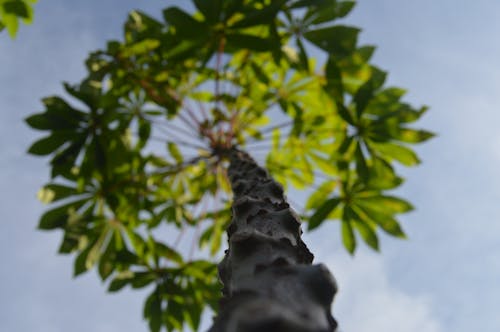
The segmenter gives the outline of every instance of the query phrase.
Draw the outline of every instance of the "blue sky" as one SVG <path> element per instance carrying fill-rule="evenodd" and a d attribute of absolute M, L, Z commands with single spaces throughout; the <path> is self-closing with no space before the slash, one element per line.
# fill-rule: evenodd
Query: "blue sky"
<path fill-rule="evenodd" d="M 389 83 L 409 89 L 407 100 L 417 105 L 426 104 L 432 108 L 419 124 L 438 133 L 438 138 L 417 148 L 424 163 L 420 167 L 403 171 L 408 180 L 400 192 L 417 206 L 416 211 L 401 218 L 410 240 L 404 241 L 383 238 L 381 256 L 362 247 L 353 259 L 340 248 L 337 224 L 331 223 L 304 237 L 319 262 L 326 262 L 338 280 L 341 289 L 333 308 L 343 332 L 394 331 L 401 332 L 500 331 L 500 244 L 500 166 L 500 111 L 500 43 L 497 36 L 500 31 L 500 2 L 492 0 L 460 1 L 363 0 L 346 21 L 363 28 L 361 42 L 378 46 L 374 62 L 390 72 Z M 37 6 L 34 25 L 22 28 L 16 41 L 9 40 L 6 33 L 0 34 L 0 183 L 0 208 L 2 219 L 0 223 L 0 330 L 53 332 L 64 331 L 148 331 L 141 314 L 144 292 L 127 291 L 114 295 L 108 295 L 94 272 L 72 280 L 72 257 L 56 256 L 60 233 L 36 231 L 37 220 L 44 208 L 36 199 L 36 191 L 48 178 L 47 160 L 26 156 L 25 150 L 39 134 L 28 129 L 21 120 L 28 115 L 41 110 L 40 97 L 61 93 L 61 81 L 77 82 L 84 74 L 82 62 L 89 51 L 104 46 L 107 39 L 120 38 L 122 24 L 129 9 L 138 8 L 154 14 L 174 1 L 142 0 L 89 0 L 85 1 L 41 0 Z"/>

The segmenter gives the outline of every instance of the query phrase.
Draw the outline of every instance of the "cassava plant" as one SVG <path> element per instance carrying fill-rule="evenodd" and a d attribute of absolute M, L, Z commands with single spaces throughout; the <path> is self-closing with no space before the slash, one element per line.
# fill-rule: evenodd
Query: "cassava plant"
<path fill-rule="evenodd" d="M 174 6 L 164 9 L 161 19 L 138 11 L 131 12 L 124 26 L 124 40 L 108 42 L 104 49 L 91 53 L 85 63 L 89 74 L 77 85 L 64 84 L 70 100 L 55 95 L 42 100 L 46 109 L 25 119 L 32 128 L 48 132 L 28 149 L 32 155 L 50 156 L 51 180 L 39 191 L 39 198 L 52 207 L 40 217 L 39 229 L 64 231 L 59 253 L 75 255 L 74 273 L 75 277 L 95 267 L 103 281 L 110 280 L 108 288 L 113 293 L 129 285 L 134 288 L 150 287 L 151 291 L 145 302 L 144 314 L 152 331 L 166 330 L 198 329 L 203 309 L 208 305 L 218 314 L 211 331 L 333 331 L 337 325 L 329 310 L 337 286 L 324 265 L 311 265 L 313 256 L 300 238 L 299 213 L 310 231 L 328 220 L 338 223 L 343 244 L 353 254 L 360 239 L 373 249 L 379 250 L 378 231 L 400 238 L 406 237 L 396 216 L 412 209 L 410 203 L 389 193 L 404 181 L 394 170 L 394 163 L 415 167 L 420 161 L 410 146 L 433 137 L 429 132 L 410 127 L 426 111 L 403 102 L 404 89 L 384 86 L 386 73 L 369 62 L 375 47 L 357 45 L 359 29 L 339 22 L 354 8 L 354 1 L 313 0 L 195 0 L 193 13 Z M 284 189 L 304 189 L 309 197 L 295 213 L 284 197 Z M 226 230 L 230 246 L 219 266 L 220 285 L 215 262 Z"/>

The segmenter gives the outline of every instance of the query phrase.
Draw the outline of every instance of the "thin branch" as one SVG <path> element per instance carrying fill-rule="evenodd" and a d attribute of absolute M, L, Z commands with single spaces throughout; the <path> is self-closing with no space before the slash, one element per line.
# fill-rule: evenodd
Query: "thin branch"
<path fill-rule="evenodd" d="M 299 170 L 302 171 L 310 171 L 310 170 L 307 169 L 287 166 L 277 162 L 272 161 L 268 162 L 273 166 L 275 166 L 282 170 L 290 170 L 294 168 Z M 332 178 L 322 173 L 312 170 L 311 170 L 314 176 L 316 176 L 325 180 L 333 180 Z M 303 182 L 303 184 L 308 184 L 304 182 Z"/>
<path fill-rule="evenodd" d="M 155 171 L 148 174 L 149 176 L 154 175 L 158 175 L 166 173 L 174 172 L 178 172 L 188 166 L 197 164 L 199 162 L 205 159 L 209 162 L 212 157 L 213 156 L 198 156 L 191 159 L 180 164 L 177 164 L 161 168 Z"/>
<path fill-rule="evenodd" d="M 206 147 L 188 142 L 182 140 L 172 139 L 171 138 L 167 139 L 160 137 L 154 136 L 150 136 L 150 139 L 156 141 L 164 143 L 169 141 L 178 145 L 180 145 L 184 147 L 192 148 L 193 149 L 207 151 L 208 153 L 208 149 Z"/>
<path fill-rule="evenodd" d="M 155 124 L 159 126 L 168 127 L 173 130 L 177 131 L 186 135 L 191 138 L 193 138 L 193 132 L 167 121 L 161 121 L 160 119 L 148 118 L 148 120 Z"/>

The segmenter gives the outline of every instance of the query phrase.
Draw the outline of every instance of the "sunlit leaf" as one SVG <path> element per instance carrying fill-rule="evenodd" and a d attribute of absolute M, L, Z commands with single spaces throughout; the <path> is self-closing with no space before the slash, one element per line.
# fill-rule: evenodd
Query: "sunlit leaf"
<path fill-rule="evenodd" d="M 412 166 L 419 165 L 420 161 L 416 153 L 409 148 L 402 145 L 395 144 L 391 143 L 371 143 L 370 145 L 384 157 L 391 159 L 397 160 L 402 164 L 406 166 Z"/>
<path fill-rule="evenodd" d="M 353 231 L 351 219 L 343 219 L 341 222 L 341 228 L 342 242 L 344 246 L 350 254 L 354 254 L 354 252 L 356 248 L 356 239 Z"/>
<path fill-rule="evenodd" d="M 183 157 L 179 149 L 176 144 L 172 142 L 168 142 L 167 145 L 168 150 L 170 154 L 175 160 L 178 163 L 182 163 L 183 161 Z"/>

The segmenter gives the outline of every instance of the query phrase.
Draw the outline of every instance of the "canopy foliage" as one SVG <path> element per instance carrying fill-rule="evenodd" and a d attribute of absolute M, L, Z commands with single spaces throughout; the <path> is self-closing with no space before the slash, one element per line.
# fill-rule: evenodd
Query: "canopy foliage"
<path fill-rule="evenodd" d="M 403 101 L 404 89 L 385 86 L 386 72 L 369 62 L 375 48 L 369 45 L 358 45 L 359 28 L 345 25 L 343 19 L 355 5 L 355 1 L 315 0 L 193 0 L 196 10 L 193 14 L 178 7 L 165 8 L 160 19 L 139 11 L 132 11 L 124 25 L 123 39 L 110 41 L 104 49 L 91 53 L 86 62 L 88 75 L 78 84 L 64 84 L 69 97 L 51 96 L 43 99 L 44 110 L 25 119 L 31 127 L 47 133 L 28 149 L 31 154 L 50 157 L 51 180 L 39 191 L 39 198 L 52 206 L 40 219 L 39 228 L 46 230 L 61 229 L 64 235 L 58 252 L 75 255 L 74 274 L 79 275 L 95 267 L 103 280 L 109 280 L 109 291 L 115 292 L 128 285 L 137 288 L 155 285 L 145 304 L 144 314 L 152 331 L 181 329 L 186 324 L 196 330 L 202 310 L 207 303 L 215 309 L 219 293 L 215 265 L 209 260 L 194 260 L 191 254 L 183 254 L 170 234 L 177 230 L 194 229 L 199 247 L 215 256 L 219 251 L 224 231 L 230 220 L 229 205 L 231 194 L 227 179 L 225 150 L 235 147 L 251 152 L 264 145 L 266 169 L 283 185 L 310 191 L 303 213 L 310 231 L 329 219 L 338 222 L 344 247 L 353 254 L 360 238 L 375 250 L 380 249 L 377 232 L 382 231 L 396 237 L 406 237 L 396 216 L 412 209 L 411 204 L 389 192 L 402 184 L 403 178 L 395 172 L 395 164 L 414 166 L 421 162 L 410 146 L 428 140 L 433 134 L 411 126 L 425 113 L 426 107 L 416 108 Z"/>

